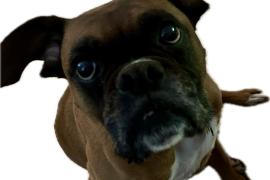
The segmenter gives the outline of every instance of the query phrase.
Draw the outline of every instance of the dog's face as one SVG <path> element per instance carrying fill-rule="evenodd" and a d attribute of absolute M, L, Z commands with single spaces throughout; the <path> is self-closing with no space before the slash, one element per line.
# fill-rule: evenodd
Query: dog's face
<path fill-rule="evenodd" d="M 95 115 L 106 127 L 116 145 L 117 152 L 124 157 L 131 159 L 142 160 L 150 153 L 164 150 L 174 145 L 186 136 L 191 136 L 208 130 L 211 117 L 211 110 L 204 91 L 203 83 L 206 74 L 203 49 L 197 39 L 192 26 L 188 20 L 181 12 L 174 13 L 175 7 L 167 2 L 161 6 L 157 3 L 151 6 L 147 4 L 154 1 L 139 3 L 135 1 L 123 1 L 113 3 L 82 15 L 70 22 L 66 29 L 64 40 L 63 57 L 64 70 L 76 96 L 76 104 L 91 116 Z"/>
<path fill-rule="evenodd" d="M 106 128 L 114 141 L 118 155 L 133 161 L 142 161 L 152 153 L 162 151 L 171 147 L 184 138 L 207 132 L 210 128 L 210 121 L 213 117 L 212 109 L 205 91 L 204 83 L 206 76 L 205 53 L 195 33 L 194 28 L 201 14 L 207 9 L 207 5 L 202 1 L 198 0 L 191 1 L 143 0 L 130 1 L 126 0 L 118 0 L 83 14 L 75 19 L 61 21 L 53 25 L 59 27 L 64 24 L 63 29 L 51 38 L 55 43 L 48 43 L 44 56 L 47 61 L 42 72 L 43 76 L 63 76 L 69 81 L 74 99 L 74 103 L 92 119 L 98 119 Z M 198 8 L 198 14 L 190 12 L 191 8 Z M 60 61 L 61 59 L 61 68 L 59 69 Z"/>

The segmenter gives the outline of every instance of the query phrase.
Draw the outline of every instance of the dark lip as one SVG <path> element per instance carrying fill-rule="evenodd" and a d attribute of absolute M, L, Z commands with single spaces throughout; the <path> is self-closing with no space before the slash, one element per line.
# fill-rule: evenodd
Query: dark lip
<path fill-rule="evenodd" d="M 173 103 L 165 102 L 165 100 L 163 101 L 152 101 L 143 103 L 139 109 L 139 111 L 137 112 L 135 112 L 135 114 L 139 114 L 140 119 L 145 120 L 148 118 L 151 118 L 152 116 L 156 116 L 160 114 L 166 113 L 170 113 L 175 115 L 190 119 L 193 118 L 193 117 L 189 115 L 188 108 L 184 108 L 179 105 Z"/>
<path fill-rule="evenodd" d="M 166 109 L 160 108 L 150 108 L 147 110 L 142 112 L 140 116 L 143 121 L 147 121 L 145 120 L 150 119 L 153 117 L 156 117 L 166 113 L 169 113 L 174 115 L 183 117 L 187 118 L 185 114 L 180 112 L 182 112 L 182 110 L 178 110 L 174 109 L 175 110 L 168 108 L 164 108 Z"/>
<path fill-rule="evenodd" d="M 134 117 L 138 118 L 143 122 L 141 123 L 145 124 L 145 122 L 152 122 L 150 123 L 153 127 L 164 126 L 165 123 L 167 127 L 171 125 L 166 124 L 167 122 L 168 121 L 172 123 L 178 123 L 179 120 L 187 126 L 185 130 L 185 136 L 190 137 L 191 137 L 197 134 L 203 133 L 204 130 L 208 127 L 207 123 L 203 125 L 199 123 L 202 123 L 196 117 L 196 112 L 192 111 L 192 107 L 184 107 L 180 105 L 178 107 L 177 104 L 166 102 L 168 103 L 152 102 L 151 101 L 150 106 L 148 103 L 144 103 L 139 109 L 139 111 L 133 113 Z"/>
<path fill-rule="evenodd" d="M 120 111 L 116 112 L 112 112 L 104 116 L 104 123 L 108 125 L 112 123 L 116 123 L 121 119 L 125 122 L 129 122 L 125 125 L 127 128 L 127 132 L 132 132 L 132 134 L 137 134 L 145 131 L 149 132 L 153 129 L 160 127 L 168 127 L 172 124 L 177 123 L 185 123 L 186 126 L 185 131 L 185 136 L 191 137 L 196 134 L 203 132 L 209 125 L 208 118 L 209 120 L 210 116 L 204 113 L 208 112 L 204 112 L 195 107 L 196 103 L 187 104 L 187 100 L 179 96 L 174 98 L 170 96 L 161 97 L 160 94 L 155 94 L 150 97 L 146 96 L 136 99 L 131 99 L 133 103 L 123 107 L 123 104 L 118 104 Z"/>
<path fill-rule="evenodd" d="M 187 115 L 184 113 L 180 113 L 184 111 L 174 107 L 173 106 L 169 104 L 163 104 L 163 106 L 160 106 L 156 105 L 155 107 L 149 106 L 148 105 L 146 109 L 144 105 L 140 108 L 139 112 L 134 113 L 132 117 L 135 121 L 137 120 L 135 127 L 139 127 L 139 132 L 150 133 L 150 134 L 157 130 L 154 129 L 167 128 L 169 128 L 178 124 L 180 124 L 184 123 L 184 124 L 188 123 L 189 119 Z"/>

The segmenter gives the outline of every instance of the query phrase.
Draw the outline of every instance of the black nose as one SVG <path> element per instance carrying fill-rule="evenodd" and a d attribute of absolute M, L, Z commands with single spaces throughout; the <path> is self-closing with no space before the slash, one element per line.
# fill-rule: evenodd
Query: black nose
<path fill-rule="evenodd" d="M 157 61 L 153 60 L 141 59 L 143 60 L 138 60 L 131 63 L 124 67 L 119 74 L 117 81 L 117 84 L 120 91 L 134 94 L 147 93 L 156 89 L 159 88 L 164 78 L 165 73 L 163 68 L 161 64 Z"/>

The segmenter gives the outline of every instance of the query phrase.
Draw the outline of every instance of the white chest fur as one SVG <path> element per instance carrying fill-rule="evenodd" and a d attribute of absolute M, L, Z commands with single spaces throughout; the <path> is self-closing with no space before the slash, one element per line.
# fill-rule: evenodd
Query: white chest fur
<path fill-rule="evenodd" d="M 190 138 L 184 138 L 180 143 L 175 146 L 175 161 L 172 168 L 171 176 L 169 180 L 186 180 L 190 178 L 200 167 L 201 163 L 204 158 L 214 147 L 214 145 L 218 135 L 219 127 L 218 123 L 216 118 L 213 118 L 211 124 L 213 132 L 213 135 L 212 133 L 208 133 Z"/>

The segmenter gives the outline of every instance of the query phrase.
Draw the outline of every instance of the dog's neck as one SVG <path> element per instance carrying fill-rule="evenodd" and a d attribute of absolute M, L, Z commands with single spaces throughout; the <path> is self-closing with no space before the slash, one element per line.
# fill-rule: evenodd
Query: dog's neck
<path fill-rule="evenodd" d="M 138 164 L 133 163 L 129 165 L 127 160 L 120 157 L 115 153 L 114 146 L 110 136 L 102 124 L 98 121 L 93 119 L 89 119 L 87 115 L 82 111 L 78 107 L 74 106 L 74 110 L 75 120 L 77 124 L 79 129 L 84 136 L 83 139 L 85 140 L 86 148 L 86 153 L 88 161 L 87 168 L 90 172 L 91 180 L 100 179 L 109 179 L 113 180 L 126 179 L 130 179 L 131 176 L 133 180 L 134 179 L 140 179 L 155 180 L 160 180 L 169 179 L 171 175 L 171 169 L 175 160 L 175 153 L 173 148 L 163 152 L 152 155 L 148 158 L 142 163 Z"/>

